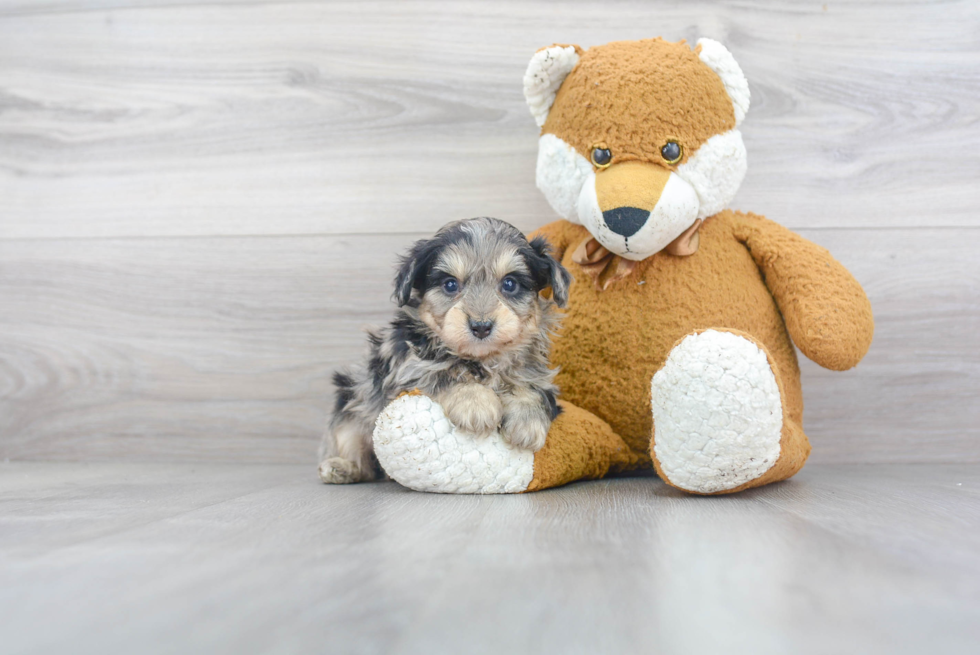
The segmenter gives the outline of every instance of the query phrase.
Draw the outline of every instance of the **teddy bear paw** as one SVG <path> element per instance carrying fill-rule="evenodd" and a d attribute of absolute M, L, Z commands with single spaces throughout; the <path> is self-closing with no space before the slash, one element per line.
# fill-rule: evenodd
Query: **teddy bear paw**
<path fill-rule="evenodd" d="M 655 375 L 652 382 L 652 408 L 654 424 L 654 453 L 663 474 L 673 486 L 697 493 L 715 493 L 734 489 L 761 476 L 774 465 L 779 457 L 783 417 L 779 387 L 765 352 L 750 340 L 731 332 L 707 330 L 686 337 L 671 351 L 664 366 Z"/>

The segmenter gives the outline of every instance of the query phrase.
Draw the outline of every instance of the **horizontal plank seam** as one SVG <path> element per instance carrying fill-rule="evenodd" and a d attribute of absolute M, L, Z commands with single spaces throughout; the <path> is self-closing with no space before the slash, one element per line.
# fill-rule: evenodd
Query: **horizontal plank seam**
<path fill-rule="evenodd" d="M 0 237 L 0 242 L 44 242 L 67 241 L 115 241 L 128 240 L 132 241 L 167 240 L 245 239 L 328 238 L 350 238 L 399 236 L 423 238 L 433 232 L 421 231 L 402 232 L 398 230 L 388 232 L 337 232 L 246 234 L 234 234 L 140 235 L 58 237 Z M 980 226 L 967 226 L 944 225 L 940 226 L 828 226 L 816 227 L 795 226 L 787 228 L 794 231 L 821 232 L 874 232 L 927 231 L 980 230 Z"/>

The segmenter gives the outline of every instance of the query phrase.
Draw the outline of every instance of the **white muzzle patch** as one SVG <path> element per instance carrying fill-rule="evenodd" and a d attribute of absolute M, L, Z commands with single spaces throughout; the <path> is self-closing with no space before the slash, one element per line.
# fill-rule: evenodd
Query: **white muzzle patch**
<path fill-rule="evenodd" d="M 584 225 L 601 244 L 611 252 L 631 260 L 642 260 L 662 250 L 694 223 L 697 218 L 705 218 L 725 208 L 737 192 L 747 170 L 746 154 L 740 133 L 735 129 L 708 139 L 688 161 L 671 174 L 655 207 L 645 219 L 635 215 L 628 221 L 606 220 L 597 200 L 594 169 L 589 160 L 553 133 L 540 136 L 536 175 L 537 185 L 553 208 L 566 220 Z"/>
<path fill-rule="evenodd" d="M 671 174 L 654 209 L 648 212 L 634 211 L 630 221 L 616 220 L 612 211 L 602 212 L 597 199 L 594 173 L 590 172 L 591 178 L 581 189 L 577 208 L 579 220 L 606 249 L 627 259 L 640 261 L 662 250 L 695 222 L 699 209 L 698 197 L 692 186 L 675 174 Z"/>

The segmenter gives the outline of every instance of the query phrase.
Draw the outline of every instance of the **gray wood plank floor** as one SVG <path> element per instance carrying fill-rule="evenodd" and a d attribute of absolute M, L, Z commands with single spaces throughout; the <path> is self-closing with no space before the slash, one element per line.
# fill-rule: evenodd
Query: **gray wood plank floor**
<path fill-rule="evenodd" d="M 733 497 L 686 497 L 653 478 L 612 479 L 521 496 L 476 497 L 416 494 L 391 483 L 338 487 L 320 485 L 308 465 L 0 463 L 0 641 L 4 653 L 258 653 L 281 652 L 382 653 L 975 653 L 980 639 L 980 470 L 974 465 L 821 465 L 808 467 L 793 480 Z"/>

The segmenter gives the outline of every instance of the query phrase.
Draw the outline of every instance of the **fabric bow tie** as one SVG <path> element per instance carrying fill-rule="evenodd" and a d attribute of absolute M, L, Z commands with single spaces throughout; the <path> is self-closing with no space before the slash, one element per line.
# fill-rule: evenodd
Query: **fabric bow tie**
<path fill-rule="evenodd" d="M 639 262 L 626 259 L 611 252 L 599 243 L 593 236 L 581 243 L 572 254 L 572 261 L 577 264 L 592 278 L 596 290 L 603 291 L 612 283 L 627 277 L 635 270 Z M 696 222 L 663 250 L 669 254 L 676 256 L 688 256 L 694 254 L 699 246 L 699 229 L 702 223 L 700 218 Z"/>

